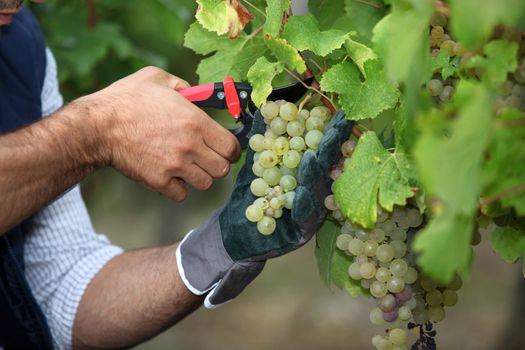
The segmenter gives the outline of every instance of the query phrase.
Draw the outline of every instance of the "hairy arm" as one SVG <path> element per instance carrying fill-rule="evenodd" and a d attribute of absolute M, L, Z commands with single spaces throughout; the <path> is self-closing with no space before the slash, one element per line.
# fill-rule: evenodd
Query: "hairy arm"
<path fill-rule="evenodd" d="M 182 201 L 187 193 L 186 184 L 201 190 L 209 189 L 214 178 L 228 175 L 231 161 L 237 159 L 240 153 L 240 147 L 235 137 L 200 109 L 189 102 L 175 91 L 188 86 L 184 81 L 157 68 L 147 67 L 119 81 L 100 91 L 76 100 L 48 118 L 11 133 L 0 135 L 0 192 L 2 196 L 0 203 L 0 235 L 36 212 L 100 166 L 112 166 L 130 178 L 176 201 Z"/>
<path fill-rule="evenodd" d="M 80 302 L 73 328 L 73 349 L 93 349 L 126 348 L 147 340 L 179 321 L 202 304 L 202 298 L 194 295 L 185 287 L 178 273 L 175 253 L 177 244 L 166 247 L 152 248 L 126 252 L 114 258 L 99 272 L 88 286 Z"/>
<path fill-rule="evenodd" d="M 40 209 L 76 183 L 92 172 L 96 167 L 96 148 L 93 141 L 96 140 L 96 131 L 90 127 L 91 123 L 82 123 L 81 119 L 87 117 L 87 111 L 78 103 L 72 103 L 48 118 L 11 133 L 0 135 L 0 190 L 2 197 L 0 204 L 0 234 L 4 233 L 12 227 Z"/>

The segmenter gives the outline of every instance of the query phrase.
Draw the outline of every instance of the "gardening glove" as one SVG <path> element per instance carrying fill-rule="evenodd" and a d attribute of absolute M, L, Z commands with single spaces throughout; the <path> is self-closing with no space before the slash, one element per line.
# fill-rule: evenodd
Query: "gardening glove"
<path fill-rule="evenodd" d="M 206 223 L 188 233 L 179 245 L 176 253 L 179 272 L 187 288 L 196 295 L 208 293 L 204 303 L 207 308 L 213 308 L 233 299 L 261 272 L 267 259 L 279 256 L 296 249 L 308 242 L 324 221 L 327 211 L 324 205 L 325 197 L 330 194 L 332 181 L 329 177 L 330 170 L 341 158 L 340 145 L 348 139 L 354 123 L 345 119 L 341 110 L 332 117 L 316 153 L 310 150 L 304 153 L 298 173 L 298 184 L 292 210 L 285 209 L 281 218 L 277 219 L 277 226 L 273 234 L 266 236 L 259 233 L 255 223 L 249 222 L 245 217 L 245 210 L 257 198 L 250 192 L 250 184 L 256 177 L 252 171 L 254 151 L 247 149 L 246 161 L 239 173 L 231 197 L 225 207 L 215 212 Z M 265 132 L 266 126 L 259 111 L 255 113 L 251 135 Z"/>

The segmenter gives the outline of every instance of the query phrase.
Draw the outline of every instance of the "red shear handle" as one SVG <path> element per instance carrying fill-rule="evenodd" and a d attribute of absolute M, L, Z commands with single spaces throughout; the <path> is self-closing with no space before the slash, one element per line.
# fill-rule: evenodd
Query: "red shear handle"
<path fill-rule="evenodd" d="M 181 95 L 187 99 L 192 102 L 196 102 L 203 101 L 210 99 L 214 92 L 215 87 L 213 82 L 206 84 L 195 86 L 183 89 L 178 91 Z"/>
<path fill-rule="evenodd" d="M 223 84 L 226 102 L 229 112 L 236 120 L 240 117 L 241 113 L 241 106 L 237 90 L 234 81 L 232 77 L 227 77 L 223 80 Z"/>

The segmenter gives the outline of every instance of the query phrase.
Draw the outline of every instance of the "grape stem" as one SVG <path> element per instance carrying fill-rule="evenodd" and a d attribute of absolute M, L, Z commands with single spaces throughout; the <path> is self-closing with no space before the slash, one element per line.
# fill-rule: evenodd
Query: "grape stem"
<path fill-rule="evenodd" d="M 306 103 L 311 99 L 312 95 L 312 93 L 308 93 L 303 99 L 299 105 L 298 110 L 299 111 L 301 111 Z"/>
<path fill-rule="evenodd" d="M 253 39 L 255 36 L 261 32 L 264 26 L 265 25 L 262 25 L 257 28 L 251 33 L 246 37 L 246 41 Z"/>
<path fill-rule="evenodd" d="M 315 78 L 311 86 L 305 84 L 303 80 L 291 71 L 285 67 L 284 70 L 293 78 L 299 82 L 306 88 L 315 92 L 320 95 L 323 99 L 325 99 L 330 103 L 331 107 L 327 106 L 331 111 L 335 112 L 335 109 L 332 100 L 318 89 L 319 85 L 316 81 Z M 310 72 L 308 68 L 307 70 L 310 74 L 311 76 L 311 70 Z"/>
<path fill-rule="evenodd" d="M 507 197 L 515 195 L 525 191 L 525 182 L 522 183 L 517 185 L 509 188 L 499 193 L 492 196 L 491 196 L 480 198 L 480 205 L 482 206 L 489 205 L 491 204 Z"/>
<path fill-rule="evenodd" d="M 244 3 L 251 7 L 258 12 L 263 16 L 266 18 L 267 17 L 265 13 L 250 2 L 251 1 L 246 0 L 242 0 Z"/>

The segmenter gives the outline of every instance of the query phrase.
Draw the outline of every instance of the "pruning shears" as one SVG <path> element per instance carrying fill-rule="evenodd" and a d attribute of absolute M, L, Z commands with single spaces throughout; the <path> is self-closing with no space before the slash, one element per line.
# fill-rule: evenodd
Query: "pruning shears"
<path fill-rule="evenodd" d="M 253 115 L 257 108 L 251 99 L 252 88 L 251 84 L 234 82 L 233 77 L 226 77 L 222 82 L 205 84 L 191 87 L 177 91 L 184 97 L 199 107 L 207 107 L 219 109 L 227 109 L 237 123 L 241 123 L 242 126 L 230 130 L 238 140 L 243 149 L 247 147 L 249 139 L 248 134 L 252 127 L 253 119 Z M 267 100 L 273 101 L 283 99 L 291 102 L 295 102 L 301 98 L 306 92 L 309 86 L 313 81 L 313 76 L 295 84 L 273 89 Z"/>

